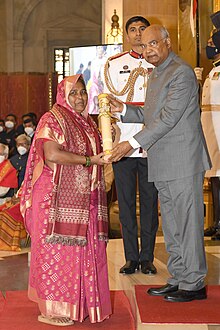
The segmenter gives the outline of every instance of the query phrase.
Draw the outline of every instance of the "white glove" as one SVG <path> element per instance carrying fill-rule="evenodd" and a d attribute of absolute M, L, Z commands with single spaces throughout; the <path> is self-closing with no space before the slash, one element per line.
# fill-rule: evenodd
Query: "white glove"
<path fill-rule="evenodd" d="M 194 70 L 197 80 L 202 81 L 202 75 L 204 68 L 196 67 L 195 66 Z"/>

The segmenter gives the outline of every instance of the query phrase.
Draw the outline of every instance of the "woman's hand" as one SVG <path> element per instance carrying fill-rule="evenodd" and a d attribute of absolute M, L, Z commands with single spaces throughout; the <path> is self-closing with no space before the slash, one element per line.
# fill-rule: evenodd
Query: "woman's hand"
<path fill-rule="evenodd" d="M 95 165 L 93 164 L 99 165 L 103 165 L 111 162 L 108 161 L 110 160 L 105 160 L 104 157 L 105 153 L 103 152 L 100 153 L 96 155 L 90 156 L 91 161 L 91 165 Z"/>

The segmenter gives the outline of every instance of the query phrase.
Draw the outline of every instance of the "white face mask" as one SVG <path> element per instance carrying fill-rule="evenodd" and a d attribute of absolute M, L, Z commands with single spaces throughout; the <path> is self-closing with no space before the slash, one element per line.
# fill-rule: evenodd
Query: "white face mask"
<path fill-rule="evenodd" d="M 25 155 L 23 154 L 27 153 L 27 149 L 25 147 L 21 146 L 17 147 L 17 150 L 20 155 Z"/>
<path fill-rule="evenodd" d="M 5 124 L 6 127 L 9 128 L 13 128 L 14 126 L 14 122 L 10 121 L 6 121 Z"/>
<path fill-rule="evenodd" d="M 4 131 L 3 130 L 3 127 L 1 125 L 0 127 L 0 132 Z"/>
<path fill-rule="evenodd" d="M 5 156 L 4 155 L 0 155 L 0 163 L 1 163 L 5 160 Z"/>
<path fill-rule="evenodd" d="M 24 130 L 27 135 L 32 136 L 34 133 L 34 129 L 31 127 L 25 127 Z"/>

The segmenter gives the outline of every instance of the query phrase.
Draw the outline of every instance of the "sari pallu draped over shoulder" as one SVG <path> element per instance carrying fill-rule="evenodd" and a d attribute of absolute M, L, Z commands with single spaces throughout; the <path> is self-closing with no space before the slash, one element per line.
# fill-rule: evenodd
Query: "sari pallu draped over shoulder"
<path fill-rule="evenodd" d="M 85 167 L 82 165 L 60 165 L 56 164 L 53 176 L 53 189 L 51 193 L 51 203 L 49 213 L 49 220 L 46 241 L 53 244 L 60 243 L 64 245 L 78 245 L 83 246 L 87 244 L 87 232 L 90 216 L 89 212 L 90 206 L 92 167 Z M 63 150 L 80 155 L 87 155 L 92 156 L 93 152 L 88 134 L 96 143 L 96 151 L 100 154 L 100 136 L 98 133 L 96 125 L 88 115 L 87 119 L 75 112 L 72 112 L 56 103 L 50 112 L 44 115 L 39 122 L 28 160 L 21 200 L 21 211 L 24 217 L 25 222 L 30 223 L 27 227 L 31 227 L 31 219 L 32 192 L 35 183 L 42 172 L 44 164 L 43 146 L 43 142 L 50 140 L 58 142 L 62 145 Z M 98 228 L 98 236 L 99 240 L 107 240 L 108 226 L 107 209 L 105 187 L 103 176 L 103 166 L 97 166 L 97 192 L 98 214 L 97 224 Z M 59 135 L 56 126 L 62 129 L 62 136 Z"/>

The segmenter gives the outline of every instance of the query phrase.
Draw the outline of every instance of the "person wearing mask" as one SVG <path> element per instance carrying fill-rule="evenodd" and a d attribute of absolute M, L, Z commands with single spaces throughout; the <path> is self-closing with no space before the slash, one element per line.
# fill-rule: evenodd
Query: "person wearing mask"
<path fill-rule="evenodd" d="M 5 130 L 5 123 L 3 119 L 0 119 L 0 143 L 3 143 L 3 145 L 6 141 L 5 140 L 5 133 L 6 135 Z"/>
<path fill-rule="evenodd" d="M 23 134 L 24 134 L 24 122 L 27 120 L 31 120 L 32 118 L 29 114 L 29 113 L 22 115 L 22 124 L 18 125 L 18 126 L 16 130 L 16 132 L 17 136 Z"/>
<path fill-rule="evenodd" d="M 4 189 L 8 186 L 7 198 L 3 198 L 0 208 L 0 250 L 15 251 L 20 251 L 21 249 L 20 245 L 22 240 L 26 239 L 26 231 L 24 227 L 23 218 L 20 212 L 20 189 L 23 181 L 25 172 L 29 149 L 30 149 L 31 139 L 27 135 L 23 134 L 16 137 L 16 147 L 18 153 L 9 159 L 4 160 L 3 164 L 4 168 L 2 169 L 0 163 L 0 173 L 5 175 L 1 175 L 1 180 L 0 184 L 5 185 Z M 7 157 L 8 146 L 0 145 L 0 162 L 2 150 L 4 150 L 5 155 L 6 159 Z M 4 187 L 0 187 L 0 193 L 2 188 Z"/>
<path fill-rule="evenodd" d="M 120 273 L 125 274 L 131 274 L 138 270 L 140 264 L 142 273 L 152 275 L 156 274 L 157 270 L 153 263 L 156 233 L 158 228 L 158 197 L 157 190 L 153 182 L 148 182 L 148 159 L 146 154 L 140 147 L 127 153 L 119 162 L 113 164 L 119 209 L 119 216 L 122 227 L 122 235 L 124 247 L 124 251 L 126 263 L 120 268 Z M 146 27 L 150 25 L 147 19 L 141 16 L 134 16 L 127 21 L 125 27 L 127 40 L 130 44 L 131 50 L 114 56 L 109 58 L 105 66 L 105 86 L 104 91 L 113 94 L 119 99 L 130 104 L 135 104 L 144 105 L 145 96 L 147 88 L 147 82 L 154 66 L 145 60 L 142 53 L 141 37 Z M 117 124 L 120 131 L 120 141 L 125 141 L 137 133 L 143 128 L 143 124 L 136 123 L 124 123 L 118 120 Z M 140 248 L 139 250 L 137 215 L 136 205 L 137 193 L 137 186 L 138 186 L 140 206 Z"/>
<path fill-rule="evenodd" d="M 6 201 L 12 197 L 14 193 L 14 189 L 18 187 L 17 172 L 8 159 L 9 153 L 9 148 L 7 145 L 0 143 L 0 205 L 4 204 Z"/>
<path fill-rule="evenodd" d="M 207 271 L 204 243 L 204 220 L 203 183 L 205 171 L 211 168 L 211 164 L 201 123 L 198 96 L 198 83 L 194 72 L 191 67 L 173 52 L 169 33 L 165 27 L 158 25 L 152 25 L 147 27 L 142 35 L 143 56 L 155 67 L 148 81 L 148 86 L 144 108 L 124 104 L 111 95 L 107 96 L 111 103 L 112 112 L 120 112 L 123 122 L 144 122 L 145 128 L 128 140 L 120 143 L 113 149 L 110 161 L 117 161 L 134 148 L 141 147 L 148 151 L 149 181 L 153 181 L 158 190 L 162 220 L 162 225 L 166 249 L 169 255 L 167 265 L 170 276 L 164 286 L 149 289 L 148 294 L 155 296 L 164 296 L 164 300 L 170 302 L 185 302 L 206 299 L 207 295 L 205 285 L 205 279 Z"/>
<path fill-rule="evenodd" d="M 202 90 L 202 109 L 201 118 L 204 132 L 212 162 L 212 169 L 206 172 L 206 177 L 210 178 L 213 201 L 213 213 L 214 217 L 213 225 L 205 229 L 204 234 L 206 236 L 211 236 L 211 240 L 220 240 L 220 11 L 212 14 L 211 17 L 212 22 L 215 27 L 211 34 L 206 47 L 206 52 L 208 59 L 212 60 L 213 64 L 213 67 L 205 80 Z M 197 79 L 201 81 L 203 68 L 194 68 L 197 75 Z"/>
<path fill-rule="evenodd" d="M 31 237 L 31 257 L 29 281 L 29 297 L 32 301 L 37 302 L 40 312 L 38 320 L 43 323 L 60 326 L 74 325 L 74 321 L 83 322 L 88 316 L 91 323 L 102 322 L 112 314 L 108 279 L 106 249 L 106 243 L 108 239 L 108 221 L 103 166 L 106 162 L 103 157 L 100 134 L 95 123 L 85 110 L 87 106 L 88 96 L 82 75 L 77 74 L 63 79 L 58 85 L 56 102 L 50 111 L 46 112 L 39 121 L 31 147 L 21 197 L 21 210 L 26 228 Z M 56 281 L 50 281 L 53 277 Z"/>
<path fill-rule="evenodd" d="M 31 141 L 33 141 L 34 135 L 36 128 L 36 123 L 34 119 L 28 119 L 24 120 L 24 130 L 25 134 L 29 136 L 31 139 Z"/>
<path fill-rule="evenodd" d="M 27 161 L 31 143 L 31 138 L 25 134 L 20 134 L 16 139 L 16 147 L 17 153 L 9 159 L 13 167 L 17 170 L 18 184 L 18 189 L 19 189 L 24 179 L 25 172 L 26 168 Z"/>
<path fill-rule="evenodd" d="M 13 114 L 8 114 L 5 119 L 5 142 L 9 147 L 9 155 L 11 156 L 15 154 L 16 152 L 16 148 L 15 139 L 17 135 L 16 130 L 17 117 Z"/>

